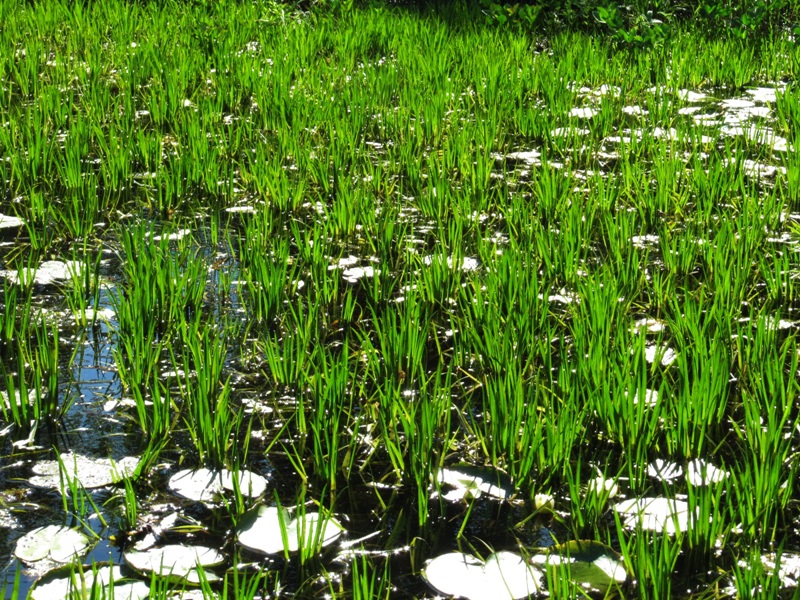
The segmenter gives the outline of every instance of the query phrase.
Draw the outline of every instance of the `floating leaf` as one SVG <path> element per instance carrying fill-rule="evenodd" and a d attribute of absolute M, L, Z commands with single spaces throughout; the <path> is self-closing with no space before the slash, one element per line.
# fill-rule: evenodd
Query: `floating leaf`
<path fill-rule="evenodd" d="M 688 464 L 686 476 L 687 481 L 692 485 L 697 487 L 721 482 L 729 476 L 728 472 L 718 468 L 711 464 L 701 459 L 695 459 Z"/>
<path fill-rule="evenodd" d="M 21 219 L 17 217 L 0 214 L 0 230 L 5 229 L 16 229 L 20 228 L 25 225 L 25 222 Z"/>
<path fill-rule="evenodd" d="M 577 107 L 570 110 L 569 115 L 573 117 L 584 119 L 590 119 L 598 114 L 598 110 L 590 107 Z"/>
<path fill-rule="evenodd" d="M 29 564 L 44 560 L 48 560 L 58 563 L 69 563 L 72 558 L 85 552 L 89 546 L 89 538 L 78 530 L 62 526 L 51 525 L 32 530 L 17 541 L 15 555 L 21 560 Z"/>
<path fill-rule="evenodd" d="M 182 470 L 171 477 L 168 483 L 169 489 L 180 496 L 195 501 L 207 502 L 217 500 L 224 490 L 234 491 L 234 475 L 228 470 L 214 471 L 203 468 L 196 470 Z M 238 475 L 238 483 L 240 491 L 245 496 L 251 498 L 261 496 L 267 489 L 267 479 L 248 470 L 239 470 Z"/>
<path fill-rule="evenodd" d="M 659 480 L 669 482 L 677 479 L 683 476 L 683 470 L 681 466 L 674 462 L 666 461 L 662 459 L 656 459 L 647 468 L 648 475 Z"/>
<path fill-rule="evenodd" d="M 110 485 L 133 473 L 138 465 L 140 459 L 133 457 L 125 457 L 116 462 L 105 458 L 93 458 L 69 452 L 61 455 L 60 457 L 65 469 L 65 475 L 71 479 L 77 478 L 78 482 L 86 489 L 92 489 Z M 38 462 L 32 469 L 35 475 L 28 480 L 33 486 L 57 489 L 61 489 L 61 477 L 58 459 Z"/>
<path fill-rule="evenodd" d="M 39 285 L 49 285 L 59 283 L 72 282 L 73 276 L 80 277 L 84 267 L 82 263 L 78 261 L 56 261 L 52 260 L 42 262 L 38 267 L 34 269 L 8 270 L 0 271 L 0 276 L 4 277 L 12 283 L 26 285 L 32 284 Z"/>
<path fill-rule="evenodd" d="M 449 486 L 455 489 L 444 494 L 443 498 L 449 501 L 457 501 L 479 497 L 484 494 L 493 498 L 503 500 L 513 494 L 514 489 L 510 478 L 507 474 L 495 469 L 478 467 L 464 464 L 439 470 L 437 478 L 439 486 Z"/>
<path fill-rule="evenodd" d="M 673 534 L 677 531 L 686 531 L 689 526 L 689 508 L 686 502 L 678 500 L 672 500 L 661 497 L 648 497 L 640 499 L 633 499 L 621 502 L 613 508 L 625 518 L 624 523 L 626 527 L 633 529 L 639 525 L 643 529 Z"/>
<path fill-rule="evenodd" d="M 86 566 L 79 570 L 74 567 L 62 568 L 47 574 L 35 584 L 30 596 L 31 600 L 52 600 L 58 598 L 71 598 L 73 592 L 101 587 L 104 591 L 97 594 L 98 598 L 112 598 L 116 600 L 144 600 L 149 598 L 149 586 L 142 581 L 126 582 L 119 566 L 108 566 L 96 567 Z M 110 586 L 113 580 L 113 592 Z"/>
<path fill-rule="evenodd" d="M 127 564 L 138 571 L 143 572 L 154 572 L 158 575 L 195 584 L 201 583 L 197 567 L 207 568 L 221 564 L 225 559 L 225 555 L 211 548 L 200 546 L 192 546 L 173 544 L 147 550 L 126 552 L 124 556 Z M 211 573 L 204 573 L 207 580 L 214 581 L 219 579 Z"/>
<path fill-rule="evenodd" d="M 439 556 L 429 561 L 421 574 L 431 587 L 441 594 L 473 600 L 511 600 L 525 598 L 540 591 L 543 586 L 543 571 L 529 564 L 520 555 L 510 552 L 502 551 L 490 555 L 485 562 L 474 557 L 460 552 L 453 552 Z"/>
<path fill-rule="evenodd" d="M 550 548 L 548 553 L 531 557 L 531 563 L 546 568 L 555 569 L 557 576 L 563 577 L 567 576 L 587 593 L 605 594 L 611 585 L 619 585 L 625 582 L 627 577 L 627 572 L 619 554 L 604 544 L 593 541 L 573 541 Z"/>
<path fill-rule="evenodd" d="M 764 568 L 765 572 L 768 576 L 777 576 L 781 583 L 781 587 L 788 588 L 797 588 L 800 581 L 800 554 L 789 552 L 784 552 L 780 554 L 770 553 L 761 555 L 760 560 Z M 746 569 L 750 568 L 750 564 L 744 560 L 739 560 L 739 567 Z"/>
<path fill-rule="evenodd" d="M 247 512 L 240 520 L 237 530 L 237 539 L 241 545 L 252 550 L 266 554 L 274 554 L 286 551 L 295 552 L 302 548 L 316 547 L 320 549 L 333 543 L 341 536 L 344 530 L 340 523 L 331 517 L 322 517 L 318 512 L 306 513 L 299 518 L 292 518 L 286 509 L 262 505 Z M 286 547 L 284 543 L 284 532 L 286 540 Z"/>

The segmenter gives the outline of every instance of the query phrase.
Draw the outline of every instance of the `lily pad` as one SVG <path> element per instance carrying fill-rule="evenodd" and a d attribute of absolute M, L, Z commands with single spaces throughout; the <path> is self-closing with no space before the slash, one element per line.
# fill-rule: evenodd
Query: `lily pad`
<path fill-rule="evenodd" d="M 25 222 L 18 217 L 0 214 L 0 230 L 5 229 L 16 229 L 24 226 Z"/>
<path fill-rule="evenodd" d="M 670 482 L 678 479 L 683 476 L 684 473 L 682 468 L 679 464 L 661 459 L 656 459 L 647 468 L 648 475 L 665 482 Z"/>
<path fill-rule="evenodd" d="M 135 457 L 125 457 L 117 461 L 105 458 L 93 458 L 71 452 L 67 452 L 60 456 L 65 469 L 65 475 L 71 479 L 77 478 L 78 482 L 86 489 L 93 489 L 113 484 L 132 474 L 138 466 L 139 459 Z M 60 490 L 62 484 L 59 464 L 59 460 L 46 460 L 38 463 L 32 468 L 34 475 L 28 480 L 33 486 Z"/>
<path fill-rule="evenodd" d="M 119 566 L 105 566 L 97 567 L 85 566 L 81 572 L 73 567 L 58 569 L 46 575 L 35 584 L 30 596 L 31 600 L 52 600 L 56 598 L 70 598 L 73 591 L 84 590 L 89 591 L 96 587 L 103 587 L 105 591 L 96 597 L 111 598 L 118 600 L 144 600 L 149 597 L 149 588 L 147 584 L 141 581 L 126 582 Z M 113 593 L 110 587 L 113 580 Z"/>
<path fill-rule="evenodd" d="M 183 497 L 194 501 L 207 502 L 217 500 L 224 490 L 233 492 L 234 488 L 234 475 L 226 469 L 219 471 L 212 471 L 208 469 L 202 468 L 197 470 L 184 470 L 177 473 L 170 478 L 168 485 L 170 490 Z M 251 498 L 261 496 L 267 489 L 267 479 L 248 470 L 241 470 L 238 474 L 238 486 L 244 496 Z"/>
<path fill-rule="evenodd" d="M 555 546 L 546 554 L 531 556 L 531 563 L 545 568 L 554 569 L 558 576 L 567 576 L 587 593 L 605 594 L 612 585 L 620 585 L 626 581 L 627 572 L 619 554 L 604 544 L 593 541 L 582 541 L 578 540 Z"/>
<path fill-rule="evenodd" d="M 647 362 L 651 364 L 657 361 L 663 366 L 666 367 L 672 364 L 677 359 L 677 354 L 675 350 L 666 346 L 661 346 L 654 344 L 649 344 L 645 346 L 645 358 Z"/>
<path fill-rule="evenodd" d="M 124 554 L 126 562 L 130 567 L 138 571 L 146 573 L 155 572 L 157 575 L 194 584 L 200 584 L 199 567 L 206 568 L 221 564 L 225 559 L 225 554 L 208 547 L 173 544 L 141 551 L 129 551 Z M 203 572 L 208 581 L 214 581 L 218 579 L 213 573 Z"/>
<path fill-rule="evenodd" d="M 485 562 L 473 556 L 458 552 L 453 552 L 436 557 L 428 562 L 422 573 L 423 577 L 430 586 L 439 593 L 469 600 L 512 600 L 524 598 L 537 593 L 543 588 L 543 572 L 538 568 L 527 563 L 522 556 L 511 552 L 502 551 L 489 555 Z"/>
<path fill-rule="evenodd" d="M 332 517 L 325 517 L 316 512 L 306 513 L 299 518 L 292 518 L 286 509 L 262 505 L 247 512 L 238 523 L 237 538 L 240 544 L 249 549 L 266 554 L 277 554 L 285 551 L 295 552 L 302 548 L 314 547 L 321 549 L 336 542 L 344 531 L 342 525 Z M 286 541 L 284 545 L 284 533 Z"/>
<path fill-rule="evenodd" d="M 730 474 L 726 470 L 720 469 L 709 463 L 701 459 L 695 459 L 688 464 L 686 476 L 688 482 L 692 485 L 696 487 L 723 482 Z"/>
<path fill-rule="evenodd" d="M 665 497 L 647 497 L 639 499 L 632 499 L 621 502 L 615 506 L 614 510 L 624 517 L 624 525 L 632 530 L 638 525 L 643 529 L 673 534 L 679 531 L 687 531 L 690 525 L 690 516 L 688 504 L 684 501 L 664 498 Z"/>
<path fill-rule="evenodd" d="M 52 260 L 42 262 L 36 269 L 8 270 L 0 271 L 0 276 L 2 276 L 12 283 L 26 285 L 50 285 L 58 283 L 72 282 L 73 276 L 80 277 L 84 265 L 78 261 L 56 261 Z"/>
<path fill-rule="evenodd" d="M 85 552 L 89 547 L 89 538 L 78 530 L 58 525 L 52 525 L 32 530 L 17 541 L 15 555 L 25 563 L 30 564 L 45 560 L 57 563 L 68 563 L 75 557 Z"/>
<path fill-rule="evenodd" d="M 437 480 L 440 486 L 446 486 L 454 488 L 441 496 L 446 500 L 455 502 L 467 499 L 479 498 L 483 494 L 495 499 L 504 500 L 513 494 L 514 490 L 510 477 L 506 474 L 495 469 L 485 468 L 462 464 L 454 467 L 441 469 L 437 475 Z"/>
<path fill-rule="evenodd" d="M 679 464 L 659 459 L 657 459 L 648 466 L 648 474 L 652 477 L 668 482 L 674 481 L 685 475 L 686 480 L 692 485 L 696 487 L 718 483 L 722 481 L 729 476 L 728 472 L 718 468 L 704 460 L 698 459 L 689 462 L 685 471 Z"/>
<path fill-rule="evenodd" d="M 11 410 L 11 404 L 9 401 L 9 391 L 0 391 L 0 404 L 4 410 L 8 411 Z M 36 399 L 36 389 L 28 389 L 26 395 L 25 400 L 29 406 L 33 406 Z M 14 389 L 14 402 L 15 406 L 20 407 L 23 405 L 22 391 L 18 389 Z M 46 390 L 42 389 L 39 393 L 44 397 L 46 397 Z"/>

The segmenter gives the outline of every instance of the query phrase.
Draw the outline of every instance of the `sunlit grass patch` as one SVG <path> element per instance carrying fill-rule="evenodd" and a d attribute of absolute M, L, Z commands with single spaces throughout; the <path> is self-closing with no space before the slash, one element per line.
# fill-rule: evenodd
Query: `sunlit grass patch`
<path fill-rule="evenodd" d="M 57 498 L 17 483 L 64 475 L 61 513 L 93 530 L 102 556 L 155 574 L 124 572 L 161 598 L 180 588 L 173 552 L 207 547 L 215 560 L 179 566 L 205 596 L 419 597 L 429 595 L 422 572 L 443 555 L 483 585 L 487 571 L 519 567 L 526 593 L 601 594 L 596 568 L 571 560 L 585 547 L 614 568 L 602 583 L 631 598 L 797 592 L 788 578 L 767 580 L 792 565 L 798 454 L 798 262 L 796 44 L 781 34 L 755 44 L 727 38 L 710 42 L 686 24 L 661 43 L 639 49 L 573 31 L 544 38 L 401 6 L 308 13 L 266 0 L 243 3 L 31 3 L 17 11 L 0 1 L 4 41 L 0 54 L 0 328 L 1 501 L 22 516 L 26 530 L 66 523 L 37 522 L 37 509 Z M 77 471 L 98 456 L 137 456 L 137 466 L 91 490 Z M 70 571 L 51 574 L 40 585 L 89 582 L 95 569 L 76 560 Z M 272 537 L 268 551 L 236 537 L 265 514 Z M 9 568 L 6 590 L 23 596 L 34 578 Z M 60 471 L 36 454 L 54 448 L 64 460 Z M 532 558 L 541 562 L 534 587 L 528 580 Z"/>

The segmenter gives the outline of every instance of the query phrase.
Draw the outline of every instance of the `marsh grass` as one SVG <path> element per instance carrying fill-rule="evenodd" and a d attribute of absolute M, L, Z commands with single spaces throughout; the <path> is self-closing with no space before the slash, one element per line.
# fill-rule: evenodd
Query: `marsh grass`
<path fill-rule="evenodd" d="M 307 500 L 382 530 L 370 552 L 412 548 L 400 558 L 352 556 L 346 576 L 311 544 L 292 569 L 225 574 L 222 583 L 202 582 L 203 594 L 253 598 L 264 591 L 386 598 L 414 580 L 427 557 L 456 546 L 507 545 L 530 526 L 528 506 L 543 489 L 558 497 L 555 537 L 595 539 L 618 547 L 632 575 L 623 593 L 645 599 L 714 592 L 727 577 L 743 597 L 776 589 L 755 563 L 788 539 L 798 515 L 797 300 L 798 255 L 797 98 L 796 89 L 798 45 L 780 34 L 755 44 L 732 39 L 708 40 L 689 23 L 660 45 L 636 51 L 578 33 L 562 32 L 542 40 L 400 7 L 304 14 L 265 0 L 247 3 L 37 3 L 18 11 L 0 1 L 5 40 L 0 57 L 0 209 L 26 222 L 0 257 L 4 268 L 23 271 L 21 286 L 6 277 L 0 290 L 3 420 L 36 437 L 38 421 L 54 424 L 81 409 L 64 369 L 75 361 L 66 329 L 39 316 L 64 301 L 81 329 L 93 327 L 106 298 L 115 312 L 108 337 L 120 391 L 134 406 L 116 409 L 132 422 L 143 457 L 134 482 L 125 482 L 125 526 L 132 528 L 155 466 L 163 459 L 237 471 L 267 460 L 281 466 L 276 502 L 303 508 Z M 510 511 L 525 527 L 490 526 L 483 498 L 456 507 L 431 498 L 438 469 L 464 461 L 505 471 L 516 488 Z M 688 531 L 670 534 L 625 528 L 605 495 L 586 491 L 596 474 L 616 480 L 624 497 L 682 494 L 701 515 Z M 655 458 L 683 465 L 699 457 L 731 472 L 714 485 L 654 483 L 646 468 Z M 57 294 L 30 284 L 42 261 L 64 256 L 84 266 Z M 235 523 L 251 502 L 235 489 L 219 519 Z M 70 514 L 92 511 L 77 488 L 64 495 Z M 550 579 L 551 593 L 577 594 L 574 582 Z M 757 85 L 774 88 L 763 102 L 747 91 Z M 155 596 L 169 594 L 169 584 L 153 580 Z M 538 545 L 535 533 L 518 543 Z"/>
<path fill-rule="evenodd" d="M 68 519 L 74 519 L 86 533 L 96 538 L 100 537 L 92 528 L 89 522 L 89 517 L 96 516 L 104 527 L 108 526 L 92 495 L 83 485 L 78 478 L 77 463 L 70 464 L 63 461 L 61 455 L 57 454 L 60 488 L 64 513 Z"/>

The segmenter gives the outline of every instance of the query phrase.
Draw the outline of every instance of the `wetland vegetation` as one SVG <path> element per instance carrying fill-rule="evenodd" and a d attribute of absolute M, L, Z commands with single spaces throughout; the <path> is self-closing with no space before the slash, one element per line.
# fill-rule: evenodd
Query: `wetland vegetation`
<path fill-rule="evenodd" d="M 0 541 L 6 598 L 145 598 L 432 598 L 614 597 L 647 599 L 800 597 L 798 348 L 800 255 L 800 166 L 798 158 L 800 48 L 789 2 L 783 20 L 752 23 L 733 10 L 728 35 L 710 35 L 702 20 L 589 12 L 605 33 L 550 22 L 542 31 L 527 28 L 539 13 L 488 2 L 442 9 L 332 2 L 330 11 L 268 1 L 0 2 Z"/>

